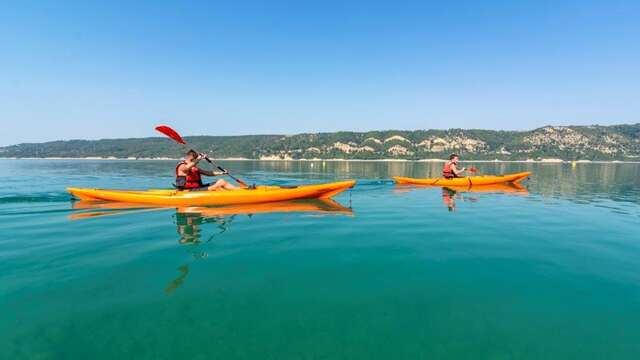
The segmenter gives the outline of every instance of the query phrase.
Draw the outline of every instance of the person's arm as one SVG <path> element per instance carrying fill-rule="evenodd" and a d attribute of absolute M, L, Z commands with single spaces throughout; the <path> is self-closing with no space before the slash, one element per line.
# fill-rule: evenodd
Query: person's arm
<path fill-rule="evenodd" d="M 451 167 L 452 171 L 456 176 L 460 176 L 466 169 L 466 168 L 457 169 L 456 165 L 453 165 L 452 163 Z"/>
<path fill-rule="evenodd" d="M 200 173 L 206 176 L 218 176 L 225 175 L 228 173 L 226 172 L 218 171 L 214 171 L 202 170 L 201 168 Z"/>
<path fill-rule="evenodd" d="M 226 171 L 211 171 L 200 169 L 200 174 L 207 176 L 220 176 L 228 174 L 228 172 Z M 208 159 L 205 153 L 200 153 L 197 159 L 199 161 L 202 159 Z"/>

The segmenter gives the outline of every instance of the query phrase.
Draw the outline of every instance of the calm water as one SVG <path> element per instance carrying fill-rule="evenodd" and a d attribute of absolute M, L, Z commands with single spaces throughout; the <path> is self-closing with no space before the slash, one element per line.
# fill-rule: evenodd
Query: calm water
<path fill-rule="evenodd" d="M 225 165 L 253 183 L 293 184 L 351 178 L 360 180 L 356 188 L 335 198 L 342 206 L 302 202 L 279 208 L 280 212 L 240 209 L 189 211 L 182 209 L 97 209 L 71 202 L 65 186 L 131 188 L 164 187 L 171 181 L 172 162 L 0 160 L 0 359 L 170 359 L 638 359 L 640 345 L 640 164 L 533 165 L 529 164 L 475 164 L 487 174 L 527 170 L 535 172 L 522 191 L 498 189 L 488 192 L 456 192 L 439 189 L 396 187 L 388 179 L 393 175 L 424 176 L 436 174 L 440 165 L 415 163 L 290 163 L 236 162 Z"/>

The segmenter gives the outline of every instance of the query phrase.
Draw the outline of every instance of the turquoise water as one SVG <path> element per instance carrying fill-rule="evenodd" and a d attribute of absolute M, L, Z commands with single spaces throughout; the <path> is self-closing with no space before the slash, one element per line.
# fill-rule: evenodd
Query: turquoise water
<path fill-rule="evenodd" d="M 293 184 L 351 178 L 359 179 L 357 187 L 334 198 L 343 206 L 309 203 L 289 205 L 291 211 L 271 212 L 231 209 L 229 213 L 139 208 L 86 208 L 70 201 L 65 186 L 129 188 L 164 187 L 171 181 L 172 161 L 0 161 L 0 359 L 138 358 L 142 359 L 638 359 L 640 343 L 640 164 L 602 164 L 554 165 L 476 163 L 485 174 L 529 170 L 535 172 L 523 191 L 457 192 L 426 188 L 396 187 L 388 180 L 392 175 L 425 176 L 437 174 L 439 165 L 426 163 L 312 163 L 226 162 L 227 167 L 254 183 Z"/>

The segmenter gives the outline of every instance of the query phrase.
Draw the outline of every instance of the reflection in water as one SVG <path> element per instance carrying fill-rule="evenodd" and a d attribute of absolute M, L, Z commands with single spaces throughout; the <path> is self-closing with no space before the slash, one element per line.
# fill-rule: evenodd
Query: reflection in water
<path fill-rule="evenodd" d="M 194 262 L 208 257 L 208 253 L 201 249 L 200 245 L 211 242 L 214 238 L 223 234 L 229 229 L 236 216 L 241 215 L 252 216 L 256 214 L 277 213 L 301 213 L 353 215 L 352 209 L 344 206 L 331 199 L 315 199 L 257 204 L 250 204 L 215 207 L 183 207 L 177 208 L 173 216 L 179 238 L 177 243 L 188 246 Z M 171 207 L 154 207 L 149 205 L 130 203 L 79 201 L 72 204 L 72 208 L 80 211 L 70 214 L 69 219 L 76 220 L 94 218 L 151 211 L 175 209 Z M 165 293 L 170 294 L 177 290 L 183 284 L 189 273 L 190 262 L 178 267 L 179 276 L 170 281 L 165 289 Z M 203 225 L 215 225 L 214 229 L 203 242 Z"/>
<path fill-rule="evenodd" d="M 177 231 L 180 236 L 179 243 L 184 244 L 197 244 L 202 242 L 201 235 L 202 234 L 201 225 L 212 223 L 217 225 L 219 231 L 209 236 L 209 238 L 204 242 L 210 242 L 214 237 L 227 231 L 228 227 L 233 220 L 235 215 L 224 216 L 222 215 L 215 215 L 211 217 L 202 216 L 204 215 L 199 212 L 181 212 L 179 208 L 175 215 L 175 223 L 177 227 Z"/>
<path fill-rule="evenodd" d="M 454 211 L 456 206 L 455 200 L 456 194 L 457 193 L 453 190 L 449 189 L 445 187 L 445 188 L 442 189 L 442 196 L 443 202 L 450 212 Z"/>
<path fill-rule="evenodd" d="M 204 259 L 208 257 L 208 253 L 200 247 L 201 244 L 210 242 L 216 237 L 226 232 L 236 215 L 223 215 L 217 214 L 209 217 L 204 215 L 196 209 L 188 209 L 184 210 L 178 209 L 174 216 L 178 234 L 180 235 L 178 242 L 184 245 L 190 245 L 189 249 L 194 261 Z M 165 289 L 166 294 L 170 294 L 182 285 L 188 274 L 190 263 L 185 263 L 177 269 L 181 273 L 176 279 L 172 280 Z M 214 224 L 217 230 L 212 231 L 206 240 L 202 242 L 202 230 L 201 225 Z"/>
<path fill-rule="evenodd" d="M 221 217 L 235 215 L 250 215 L 268 213 L 293 213 L 298 212 L 324 214 L 335 214 L 352 215 L 353 211 L 350 207 L 346 207 L 334 200 L 330 199 L 312 199 L 310 200 L 299 200 L 276 202 L 257 204 L 245 204 L 235 205 L 206 207 L 202 206 L 166 207 L 160 207 L 153 205 L 119 202 L 86 201 L 86 200 L 77 201 L 72 203 L 72 208 L 79 211 L 69 215 L 70 219 L 75 220 L 87 218 L 109 216 L 144 211 L 152 211 L 176 209 L 176 215 L 192 215 L 204 218 L 211 218 L 218 219 Z M 91 211 L 85 212 L 85 210 L 100 210 L 98 211 Z"/>
<path fill-rule="evenodd" d="M 179 267 L 178 270 L 180 274 L 177 278 L 171 281 L 165 289 L 165 291 L 168 295 L 172 293 L 182 285 L 189 272 L 189 268 L 188 264 L 186 264 Z"/>
<path fill-rule="evenodd" d="M 456 198 L 464 202 L 476 202 L 480 199 L 476 197 L 464 197 L 461 190 L 457 190 L 453 187 L 443 187 L 442 190 L 442 195 L 443 201 L 445 205 L 448 209 L 451 212 L 455 211 L 456 205 Z M 501 191 L 495 190 L 491 192 L 499 192 Z"/>
<path fill-rule="evenodd" d="M 465 193 L 502 193 L 516 195 L 528 195 L 528 190 L 520 184 L 514 183 L 509 183 L 507 184 L 497 184 L 477 186 L 468 187 L 466 186 L 452 186 L 444 187 L 425 185 L 399 184 L 396 185 L 396 192 L 402 193 L 418 189 L 441 189 L 442 193 L 442 202 L 450 212 L 456 211 L 456 201 L 469 202 L 478 202 L 480 198 L 471 196 L 464 196 Z"/>

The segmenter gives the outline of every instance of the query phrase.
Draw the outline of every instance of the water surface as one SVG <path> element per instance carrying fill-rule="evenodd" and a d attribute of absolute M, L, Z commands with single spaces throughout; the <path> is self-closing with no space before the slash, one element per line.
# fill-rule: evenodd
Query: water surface
<path fill-rule="evenodd" d="M 482 172 L 493 174 L 529 170 L 535 173 L 522 190 L 500 188 L 479 192 L 396 186 L 388 179 L 395 175 L 423 177 L 437 175 L 440 164 L 404 162 L 225 162 L 242 178 L 255 183 L 296 184 L 358 178 L 358 187 L 335 198 L 339 204 L 295 203 L 275 209 L 203 209 L 95 208 L 70 201 L 66 186 L 124 188 L 166 187 L 171 181 L 174 163 L 159 161 L 0 161 L 0 359 L 134 358 L 139 359 L 339 359 L 636 359 L 640 351 L 640 236 L 640 164 L 475 164 Z"/>

